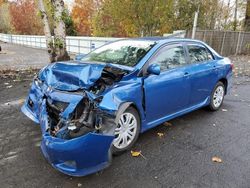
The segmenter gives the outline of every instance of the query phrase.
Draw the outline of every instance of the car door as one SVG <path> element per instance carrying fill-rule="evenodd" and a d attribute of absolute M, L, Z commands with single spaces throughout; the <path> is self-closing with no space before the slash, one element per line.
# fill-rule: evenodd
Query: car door
<path fill-rule="evenodd" d="M 189 72 L 190 84 L 191 89 L 190 94 L 189 106 L 193 106 L 201 104 L 207 102 L 206 99 L 207 100 L 211 93 L 213 88 L 215 85 L 217 77 L 216 66 L 214 58 L 212 54 L 206 47 L 201 44 L 195 43 L 187 43 L 186 46 L 189 59 L 190 67 L 189 65 L 186 71 Z"/>
<path fill-rule="evenodd" d="M 160 49 L 156 53 L 149 61 L 148 66 L 151 64 L 158 64 L 161 69 L 160 75 L 149 75 L 144 78 L 145 103 L 146 113 L 146 119 L 149 124 L 153 125 L 158 123 L 162 120 L 168 115 L 172 114 L 183 109 L 187 107 L 189 98 L 190 87 L 186 70 L 187 61 L 186 57 L 186 53 L 182 44 L 173 44 L 165 46 Z"/>

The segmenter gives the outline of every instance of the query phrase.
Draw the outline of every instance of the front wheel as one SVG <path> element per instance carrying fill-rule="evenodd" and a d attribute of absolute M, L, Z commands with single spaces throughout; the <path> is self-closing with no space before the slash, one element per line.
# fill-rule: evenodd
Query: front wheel
<path fill-rule="evenodd" d="M 218 110 L 221 106 L 223 102 L 225 94 L 225 87 L 223 83 L 222 82 L 218 82 L 215 87 L 212 93 L 210 98 L 210 102 L 209 106 L 210 110 L 214 111 Z"/>
<path fill-rule="evenodd" d="M 140 119 L 138 113 L 134 108 L 130 107 L 120 116 L 118 124 L 115 130 L 115 139 L 113 140 L 112 151 L 113 154 L 117 155 L 131 148 L 134 144 L 138 138 L 140 131 Z"/>

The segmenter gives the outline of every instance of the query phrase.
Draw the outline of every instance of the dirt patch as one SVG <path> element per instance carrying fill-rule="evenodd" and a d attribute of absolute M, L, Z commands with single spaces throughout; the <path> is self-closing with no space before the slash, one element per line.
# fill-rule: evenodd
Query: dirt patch
<path fill-rule="evenodd" d="M 242 76 L 250 76 L 250 55 L 241 55 L 237 56 L 233 56 L 229 57 L 233 63 L 234 65 L 234 73 L 235 77 Z"/>

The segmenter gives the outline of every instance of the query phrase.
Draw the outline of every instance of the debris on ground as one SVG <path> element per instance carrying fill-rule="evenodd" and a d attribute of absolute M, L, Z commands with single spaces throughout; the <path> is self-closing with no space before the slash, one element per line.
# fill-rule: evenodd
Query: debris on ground
<path fill-rule="evenodd" d="M 144 158 L 145 159 L 147 158 L 143 155 L 142 155 L 141 151 L 132 151 L 131 149 L 131 156 L 135 157 L 139 157 L 140 156 Z"/>
<path fill-rule="evenodd" d="M 225 109 L 222 109 L 223 112 L 227 112 L 229 110 Z"/>
<path fill-rule="evenodd" d="M 164 133 L 159 132 L 157 133 L 158 137 L 162 138 L 164 135 Z"/>
<path fill-rule="evenodd" d="M 213 162 L 222 163 L 222 159 L 216 156 L 215 156 L 211 158 L 213 159 L 212 160 Z"/>
<path fill-rule="evenodd" d="M 13 87 L 12 85 L 7 85 L 6 88 L 9 89 Z"/>
<path fill-rule="evenodd" d="M 24 80 L 31 80 L 35 77 L 34 76 L 38 71 L 38 69 L 34 69 L 28 68 L 29 69 L 25 69 L 9 70 L 0 70 L 0 79 L 10 79 L 14 82 L 18 82 Z M 9 84 L 11 83 L 8 82 L 4 83 L 4 85 L 11 85 Z"/>
<path fill-rule="evenodd" d="M 233 68 L 234 75 L 235 77 L 242 76 L 250 76 L 250 56 L 248 55 L 238 55 L 236 56 L 231 56 L 229 57 L 232 62 L 234 65 L 234 70 Z"/>
<path fill-rule="evenodd" d="M 169 122 L 164 122 L 163 125 L 166 126 L 171 126 L 173 125 Z"/>
<path fill-rule="evenodd" d="M 141 152 L 142 151 L 131 151 L 131 155 L 134 157 L 136 157 L 140 156 Z"/>

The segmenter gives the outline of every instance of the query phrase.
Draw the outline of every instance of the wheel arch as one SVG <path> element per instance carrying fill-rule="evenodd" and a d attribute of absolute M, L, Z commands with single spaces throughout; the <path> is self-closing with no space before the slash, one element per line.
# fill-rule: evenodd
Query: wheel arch
<path fill-rule="evenodd" d="M 130 107 L 133 107 L 137 112 L 140 119 L 140 124 L 142 121 L 141 114 L 139 109 L 136 105 L 135 103 L 131 102 L 126 102 L 122 103 L 119 107 L 118 112 L 117 110 L 115 122 L 118 123 L 120 115 L 124 112 Z"/>
<path fill-rule="evenodd" d="M 222 79 L 218 80 L 218 82 L 222 82 L 224 84 L 225 88 L 225 94 L 227 94 L 228 80 L 225 78 L 220 78 Z"/>

